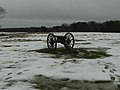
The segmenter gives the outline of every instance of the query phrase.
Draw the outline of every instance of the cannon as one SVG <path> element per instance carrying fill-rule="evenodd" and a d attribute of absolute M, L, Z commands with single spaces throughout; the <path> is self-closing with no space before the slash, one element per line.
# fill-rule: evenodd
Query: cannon
<path fill-rule="evenodd" d="M 57 46 L 57 43 L 59 43 L 63 44 L 65 48 L 70 50 L 71 49 L 75 46 L 74 45 L 75 42 L 73 34 L 69 32 L 68 32 L 63 36 L 59 36 L 52 34 L 54 33 L 49 33 L 47 37 L 47 44 L 48 48 L 52 50 L 56 50 Z"/>

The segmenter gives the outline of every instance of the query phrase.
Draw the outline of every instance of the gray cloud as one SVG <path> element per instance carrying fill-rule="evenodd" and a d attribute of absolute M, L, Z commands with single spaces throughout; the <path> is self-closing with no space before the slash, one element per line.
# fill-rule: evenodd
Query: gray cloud
<path fill-rule="evenodd" d="M 98 20 L 98 21 L 114 19 L 120 19 L 120 11 L 119 13 L 120 5 L 120 0 L 0 0 L 0 6 L 6 8 L 7 12 L 6 18 L 26 19 L 31 20 L 39 19 L 40 20 L 70 20 L 74 21 L 79 20 Z"/>

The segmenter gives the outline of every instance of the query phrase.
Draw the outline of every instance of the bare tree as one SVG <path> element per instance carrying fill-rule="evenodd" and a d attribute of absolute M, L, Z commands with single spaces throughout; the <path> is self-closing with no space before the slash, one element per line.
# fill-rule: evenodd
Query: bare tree
<path fill-rule="evenodd" d="M 0 7 L 0 20 L 2 17 L 3 19 L 6 13 L 6 10 L 4 8 Z"/>
<path fill-rule="evenodd" d="M 6 11 L 4 8 L 0 7 L 0 22 L 1 20 L 1 19 L 5 17 Z M 1 28 L 1 24 L 0 26 Z"/>

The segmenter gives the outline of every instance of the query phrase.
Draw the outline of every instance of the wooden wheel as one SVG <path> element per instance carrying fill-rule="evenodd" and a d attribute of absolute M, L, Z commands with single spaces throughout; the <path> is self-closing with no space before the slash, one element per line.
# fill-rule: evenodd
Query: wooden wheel
<path fill-rule="evenodd" d="M 66 42 L 68 46 L 67 47 L 73 48 L 74 46 L 75 41 L 74 38 L 73 34 L 68 32 L 69 33 L 66 33 L 64 37 L 65 37 L 65 42 Z M 66 47 L 66 46 L 65 45 L 65 47 Z"/>
<path fill-rule="evenodd" d="M 47 37 L 47 45 L 49 49 L 55 50 L 57 46 L 56 39 L 55 35 L 53 33 L 49 33 Z"/>

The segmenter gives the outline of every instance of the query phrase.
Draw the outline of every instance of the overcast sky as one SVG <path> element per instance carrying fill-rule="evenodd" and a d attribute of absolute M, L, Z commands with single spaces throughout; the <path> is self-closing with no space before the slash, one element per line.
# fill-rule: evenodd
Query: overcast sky
<path fill-rule="evenodd" d="M 37 22 L 41 20 L 41 21 L 45 23 L 44 21 L 61 21 L 59 22 L 64 21 L 88 21 L 93 20 L 98 21 L 115 20 L 117 19 L 118 21 L 120 18 L 120 0 L 0 0 L 0 7 L 2 7 L 6 9 L 7 13 L 5 18 L 9 20 L 25 20 Z"/>

